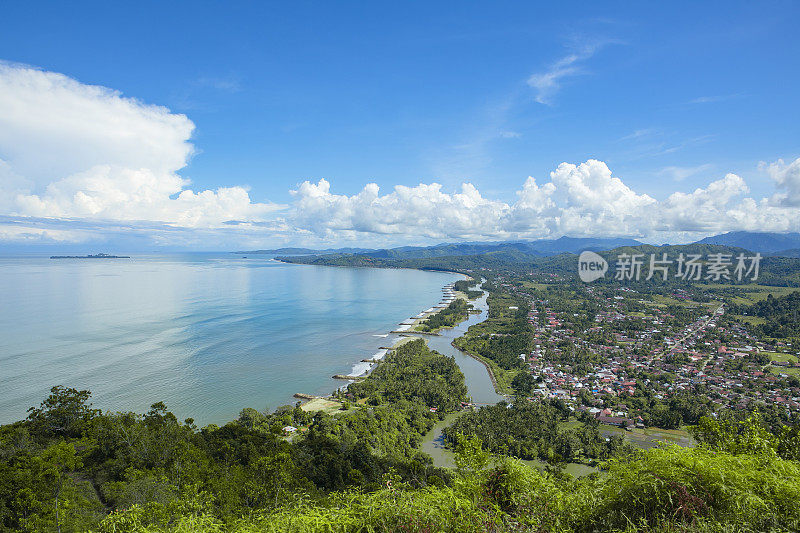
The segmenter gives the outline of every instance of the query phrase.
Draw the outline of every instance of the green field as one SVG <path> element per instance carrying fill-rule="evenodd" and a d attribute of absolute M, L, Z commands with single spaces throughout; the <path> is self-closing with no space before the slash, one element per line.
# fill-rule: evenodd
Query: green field
<path fill-rule="evenodd" d="M 322 412 L 333 415 L 343 412 L 341 409 L 342 405 L 339 401 L 334 401 L 322 398 L 315 398 L 301 405 L 301 410 L 308 412 Z"/>
<path fill-rule="evenodd" d="M 749 305 L 765 299 L 771 294 L 775 297 L 783 296 L 799 290 L 795 287 L 778 287 L 753 284 L 735 286 L 738 290 L 737 295 L 727 299 L 732 303 L 739 305 Z M 706 284 L 710 288 L 731 288 L 730 285 L 718 284 Z"/>
<path fill-rule="evenodd" d="M 794 363 L 798 362 L 798 357 L 794 355 L 790 354 L 781 353 L 773 352 L 763 352 L 771 358 L 769 360 L 782 362 L 783 361 L 788 361 Z"/>
<path fill-rule="evenodd" d="M 750 316 L 738 315 L 733 315 L 736 319 L 751 325 L 759 325 L 767 323 L 765 319 L 761 317 Z"/>
<path fill-rule="evenodd" d="M 537 290 L 547 290 L 548 286 L 548 284 L 543 283 L 539 283 L 527 281 L 524 281 L 520 284 L 525 288 L 527 288 Z"/>
<path fill-rule="evenodd" d="M 694 440 L 685 429 L 670 430 L 655 428 L 634 428 L 630 431 L 615 427 L 609 426 L 601 426 L 601 433 L 607 436 L 616 435 L 622 435 L 627 441 L 636 446 L 643 449 L 653 448 L 661 444 L 674 444 L 684 447 L 692 447 L 696 444 Z"/>
<path fill-rule="evenodd" d="M 770 365 L 768 368 L 770 372 L 777 375 L 780 374 L 784 374 L 790 376 L 800 377 L 800 368 L 789 368 L 777 367 Z"/>

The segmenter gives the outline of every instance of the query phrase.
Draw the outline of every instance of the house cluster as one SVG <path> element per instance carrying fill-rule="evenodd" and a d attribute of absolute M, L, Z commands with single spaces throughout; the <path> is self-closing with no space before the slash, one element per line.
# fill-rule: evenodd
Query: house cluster
<path fill-rule="evenodd" d="M 744 408 L 754 403 L 776 404 L 790 410 L 800 411 L 800 386 L 779 370 L 799 364 L 800 358 L 784 361 L 771 361 L 764 353 L 787 348 L 767 344 L 756 339 L 741 325 L 730 321 L 720 322 L 725 312 L 725 306 L 716 300 L 705 306 L 696 306 L 693 313 L 678 319 L 659 305 L 642 306 L 643 300 L 628 288 L 613 296 L 598 294 L 587 286 L 586 297 L 600 311 L 594 312 L 593 325 L 586 326 L 587 314 L 564 312 L 546 300 L 531 299 L 528 319 L 534 331 L 534 349 L 524 357 L 531 372 L 540 379 L 534 396 L 564 400 L 574 410 L 588 413 L 602 423 L 623 427 L 642 425 L 641 419 L 629 414 L 621 400 L 636 393 L 637 376 L 668 376 L 668 379 L 647 379 L 641 383 L 642 388 L 655 391 L 655 398 L 664 399 L 683 391 L 694 391 L 700 384 L 718 408 Z M 615 410 L 603 409 L 605 396 L 616 397 Z M 688 296 L 681 290 L 670 296 L 676 300 L 687 300 Z"/>

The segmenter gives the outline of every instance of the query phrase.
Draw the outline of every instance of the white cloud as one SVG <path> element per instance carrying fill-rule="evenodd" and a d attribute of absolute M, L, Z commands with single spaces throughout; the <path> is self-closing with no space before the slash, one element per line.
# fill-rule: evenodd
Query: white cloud
<path fill-rule="evenodd" d="M 47 72 L 23 65 L 0 63 L 0 182 L 0 208 L 5 214 L 92 219 L 154 221 L 189 227 L 213 227 L 231 219 L 258 220 L 276 209 L 275 205 L 251 202 L 246 188 L 238 186 L 195 192 L 187 188 L 190 182 L 176 173 L 186 165 L 194 150 L 190 140 L 195 125 L 185 116 L 173 113 L 163 107 L 145 104 L 107 88 L 83 84 L 62 74 Z"/>
<path fill-rule="evenodd" d="M 532 177 L 527 178 L 512 204 L 484 198 L 474 186 L 468 183 L 463 184 L 459 193 L 447 194 L 439 184 L 421 184 L 415 187 L 396 187 L 389 194 L 381 195 L 377 185 L 369 184 L 358 194 L 351 196 L 332 193 L 329 181 L 303 182 L 294 193 L 296 198 L 288 226 L 301 229 L 320 239 L 334 241 L 338 238 L 352 239 L 359 235 L 365 240 L 375 235 L 392 235 L 410 238 L 483 240 L 575 236 L 635 236 L 658 240 L 660 235 L 700 235 L 738 229 L 768 231 L 800 231 L 800 218 L 796 209 L 776 205 L 769 199 L 755 200 L 743 196 L 750 191 L 741 177 L 731 173 L 689 193 L 677 192 L 660 201 L 646 194 L 636 192 L 615 176 L 603 161 L 589 160 L 578 165 L 562 163 L 550 175 L 550 181 L 541 185 Z M 780 163 L 783 174 L 781 184 L 793 179 L 793 166 Z"/>
<path fill-rule="evenodd" d="M 109 89 L 84 84 L 63 75 L 0 62 L 0 242 L 110 242 L 125 235 L 147 244 L 218 247 L 352 242 L 382 246 L 426 240 L 491 240 L 569 236 L 638 236 L 656 240 L 665 235 L 719 232 L 733 230 L 800 231 L 800 159 L 761 164 L 777 189 L 770 198 L 751 198 L 744 179 L 731 173 L 689 193 L 677 192 L 660 201 L 629 186 L 602 161 L 591 159 L 580 164 L 560 163 L 544 183 L 528 176 L 512 202 L 486 198 L 472 183 L 463 183 L 457 191 L 447 191 L 438 183 L 395 187 L 384 193 L 372 182 L 355 195 L 336 194 L 327 180 L 304 181 L 293 192 L 294 202 L 280 212 L 280 205 L 252 202 L 246 187 L 237 186 L 195 191 L 180 173 L 195 150 L 190 140 L 195 125 L 185 116 L 129 98 Z M 533 83 L 545 99 L 582 58 L 590 56 L 593 49 L 563 59 L 544 77 Z M 667 167 L 663 172 L 678 179 L 708 170 L 707 164 L 696 167 Z"/>
<path fill-rule="evenodd" d="M 778 205 L 793 207 L 800 206 L 800 157 L 788 165 L 781 159 L 770 164 L 762 162 L 760 167 L 765 170 L 770 177 L 775 183 L 776 187 L 779 191 L 772 197 L 772 202 Z"/>
<path fill-rule="evenodd" d="M 435 239 L 444 238 L 479 239 L 500 231 L 500 222 L 509 208 L 505 203 L 484 199 L 472 184 L 464 183 L 459 193 L 449 194 L 443 192 L 440 183 L 422 184 L 415 187 L 397 186 L 389 193 L 381 196 L 377 184 L 368 184 L 358 194 L 351 196 L 332 194 L 328 180 L 321 179 L 315 184 L 306 180 L 293 193 L 296 198 L 293 208 L 295 213 L 288 219 L 294 226 L 310 231 L 323 238 L 332 238 L 339 233 L 357 232 L 384 235 L 411 235 Z"/>
<path fill-rule="evenodd" d="M 547 70 L 530 75 L 527 81 L 528 85 L 536 90 L 535 101 L 542 104 L 550 105 L 552 102 L 552 97 L 560 90 L 562 81 L 565 78 L 577 75 L 582 73 L 580 63 L 589 58 L 595 53 L 598 48 L 596 45 L 589 45 L 583 47 L 579 50 L 560 59 L 550 66 Z"/>
<path fill-rule="evenodd" d="M 665 167 L 658 172 L 659 175 L 668 177 L 675 181 L 682 181 L 690 177 L 703 172 L 707 172 L 714 168 L 714 166 L 710 164 L 703 164 L 695 166 L 669 166 Z"/>

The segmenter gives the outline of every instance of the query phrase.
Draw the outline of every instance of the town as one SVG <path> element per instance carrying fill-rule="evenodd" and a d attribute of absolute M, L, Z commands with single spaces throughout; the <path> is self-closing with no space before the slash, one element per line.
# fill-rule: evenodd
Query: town
<path fill-rule="evenodd" d="M 788 413 L 800 411 L 800 364 L 790 342 L 762 339 L 753 334 L 744 318 L 728 312 L 724 297 L 702 292 L 701 302 L 691 299 L 695 295 L 682 288 L 673 288 L 654 293 L 652 289 L 642 292 L 622 286 L 570 285 L 567 297 L 563 288 L 543 283 L 532 283 L 524 278 L 500 275 L 495 281 L 497 289 L 528 305 L 527 319 L 532 335 L 532 350 L 518 355 L 537 383 L 528 399 L 542 398 L 563 400 L 576 415 L 586 414 L 601 423 L 625 428 L 650 426 L 677 428 L 683 422 L 668 413 L 648 413 L 641 400 L 644 395 L 666 403 L 676 396 L 701 395 L 708 400 L 707 412 L 711 414 L 727 409 L 754 409 L 760 406 L 784 409 Z"/>

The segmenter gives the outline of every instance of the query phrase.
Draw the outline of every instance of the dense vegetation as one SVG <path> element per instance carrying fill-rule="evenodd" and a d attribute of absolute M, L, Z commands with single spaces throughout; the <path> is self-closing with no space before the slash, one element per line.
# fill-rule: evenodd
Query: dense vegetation
<path fill-rule="evenodd" d="M 489 307 L 488 318 L 481 323 L 471 326 L 464 336 L 457 338 L 454 343 L 458 348 L 485 361 L 492 371 L 500 388 L 506 392 L 511 392 L 511 382 L 525 365 L 519 355 L 529 353 L 532 346 L 532 332 L 527 317 L 529 306 L 523 300 L 510 296 L 490 283 L 483 286 L 490 291 L 487 300 Z"/>
<path fill-rule="evenodd" d="M 282 505 L 296 493 L 318 499 L 337 489 L 378 490 L 388 474 L 414 488 L 445 482 L 451 474 L 432 466 L 430 458 L 416 450 L 421 438 L 444 413 L 458 408 L 467 395 L 463 376 L 453 360 L 430 351 L 421 340 L 400 346 L 369 378 L 353 386 L 351 397 L 367 399 L 371 405 L 355 405 L 335 416 L 288 407 L 271 414 L 250 409 L 243 410 L 238 420 L 221 427 L 211 425 L 198 431 L 191 418 L 182 423 L 159 402 L 147 414 L 102 413 L 90 407 L 90 392 L 54 386 L 51 395 L 23 421 L 0 427 L 0 531 L 85 531 L 97 525 L 110 510 L 136 508 L 142 524 L 164 525 L 175 521 L 179 515 L 201 509 L 210 519 L 228 521 Z M 285 426 L 300 427 L 299 435 L 284 437 Z M 129 530 L 120 524 L 117 531 Z"/>
<path fill-rule="evenodd" d="M 479 297 L 483 294 L 483 291 L 475 289 L 469 289 L 472 287 L 478 282 L 474 279 L 468 280 L 459 280 L 454 283 L 454 290 L 459 291 L 466 294 L 467 298 L 471 300 L 475 299 Z"/>
<path fill-rule="evenodd" d="M 239 533 L 272 532 L 394 532 L 398 531 L 499 532 L 540 531 L 579 532 L 608 531 L 796 531 L 800 526 L 800 464 L 778 458 L 772 448 L 755 441 L 751 447 L 733 453 L 706 446 L 695 449 L 666 448 L 649 450 L 608 460 L 603 474 L 575 480 L 555 473 L 541 472 L 510 459 L 492 460 L 474 439 L 459 442 L 456 475 L 451 485 L 416 488 L 388 475 L 382 489 L 366 493 L 354 488 L 320 497 L 295 496 L 268 510 L 256 512 L 224 524 L 208 510 L 209 495 L 200 493 L 177 508 L 171 524 L 144 527 L 151 519 L 147 508 L 139 505 L 113 514 L 102 523 L 101 532 L 132 531 L 164 532 L 227 531 Z"/>
<path fill-rule="evenodd" d="M 450 303 L 447 307 L 425 319 L 417 326 L 417 330 L 425 332 L 434 332 L 442 328 L 452 327 L 467 318 L 472 306 L 462 299 L 456 299 Z"/>
<path fill-rule="evenodd" d="M 800 337 L 800 290 L 783 296 L 774 297 L 770 294 L 763 300 L 750 305 L 733 306 L 732 312 L 737 314 L 753 316 L 763 318 L 765 322 L 752 327 L 760 334 L 775 338 L 785 338 Z"/>
<path fill-rule="evenodd" d="M 483 407 L 476 411 L 461 416 L 449 427 L 444 430 L 445 437 L 451 445 L 456 445 L 462 436 L 477 437 L 483 442 L 485 449 L 493 453 L 508 455 L 524 459 L 539 459 L 555 464 L 565 462 L 578 462 L 588 460 L 606 460 L 627 447 L 622 437 L 616 436 L 608 440 L 600 434 L 598 424 L 590 419 L 576 427 L 564 427 L 563 423 L 569 420 L 571 412 L 561 401 L 520 401 L 510 405 L 503 402 L 493 406 Z"/>
<path fill-rule="evenodd" d="M 467 390 L 461 370 L 452 358 L 446 357 L 428 349 L 424 341 L 418 339 L 402 345 L 388 354 L 384 362 L 375 369 L 368 379 L 350 385 L 347 390 L 347 396 L 357 399 L 366 398 L 370 404 L 379 405 L 386 402 L 394 403 L 400 400 L 415 401 L 429 408 L 433 408 L 445 413 L 460 409 L 461 403 L 467 400 Z"/>

